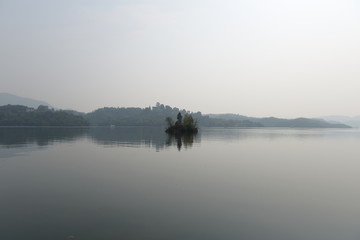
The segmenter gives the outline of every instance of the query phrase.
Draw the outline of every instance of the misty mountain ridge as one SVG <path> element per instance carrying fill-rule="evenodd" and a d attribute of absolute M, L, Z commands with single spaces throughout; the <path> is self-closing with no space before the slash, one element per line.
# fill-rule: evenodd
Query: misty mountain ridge
<path fill-rule="evenodd" d="M 286 119 L 271 117 L 261 118 L 249 117 L 237 114 L 203 114 L 200 112 L 191 112 L 184 109 L 174 108 L 164 104 L 156 103 L 156 107 L 136 108 L 131 107 L 127 108 L 114 108 L 108 107 L 97 109 L 89 113 L 84 113 L 72 110 L 63 110 L 73 115 L 81 116 L 90 122 L 91 125 L 124 125 L 128 126 L 133 125 L 163 125 L 165 117 L 174 117 L 179 112 L 192 114 L 198 121 L 200 126 L 219 127 L 277 127 L 300 128 L 341 128 L 360 127 L 360 116 L 355 117 L 335 116 L 324 117 L 325 120 L 321 119 L 298 118 L 292 119 Z M 21 105 L 34 108 L 38 108 L 40 105 L 52 107 L 46 102 L 29 98 L 20 97 L 9 93 L 0 93 L 0 106 L 7 105 Z"/>
<path fill-rule="evenodd" d="M 36 108 L 41 105 L 50 107 L 51 108 L 53 107 L 48 103 L 44 101 L 37 100 L 35 99 L 22 97 L 7 93 L 0 93 L 0 106 L 7 105 L 20 105 L 29 107 Z"/>
<path fill-rule="evenodd" d="M 322 119 L 298 118 L 292 119 L 287 119 L 271 117 L 260 118 L 250 117 L 245 116 L 237 114 L 231 114 L 207 114 L 210 118 L 214 118 L 228 120 L 247 120 L 259 123 L 265 127 L 276 127 L 299 128 L 351 128 L 350 126 L 342 123 L 331 123 L 326 121 Z"/>
<path fill-rule="evenodd" d="M 338 115 L 333 115 L 331 116 L 327 116 L 321 117 L 325 120 L 331 123 L 340 123 L 348 125 L 354 128 L 360 128 L 360 115 L 358 116 L 351 117 Z"/>

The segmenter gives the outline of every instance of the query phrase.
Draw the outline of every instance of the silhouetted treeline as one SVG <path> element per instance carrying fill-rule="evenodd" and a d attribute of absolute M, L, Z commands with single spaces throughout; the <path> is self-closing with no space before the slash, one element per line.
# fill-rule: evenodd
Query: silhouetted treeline
<path fill-rule="evenodd" d="M 88 121 L 83 118 L 82 116 L 78 116 L 65 111 L 57 111 L 50 109 L 46 106 L 40 106 L 36 109 L 24 106 L 18 105 L 6 105 L 4 106 L 0 106 L 0 126 L 85 126 L 89 125 Z"/>
<path fill-rule="evenodd" d="M 261 127 L 261 124 L 248 120 L 228 120 L 212 118 L 205 116 L 200 112 L 191 112 L 184 109 L 174 108 L 157 103 L 156 106 L 143 108 L 121 108 L 107 107 L 99 109 L 87 114 L 84 114 L 73 111 L 54 110 L 42 105 L 36 109 L 29 107 L 18 105 L 10 105 L 0 106 L 0 126 L 86 126 L 90 125 L 95 126 L 165 126 L 165 119 L 168 117 L 175 118 L 179 112 L 183 115 L 190 114 L 196 120 L 200 127 Z"/>
<path fill-rule="evenodd" d="M 176 118 L 179 111 L 182 115 L 191 114 L 193 118 L 197 121 L 199 126 L 218 127 L 261 127 L 262 125 L 258 123 L 247 120 L 232 120 L 216 119 L 205 116 L 200 112 L 191 112 L 184 109 L 174 108 L 163 104 L 157 103 L 156 106 L 144 108 L 121 108 L 107 107 L 99 109 L 87 114 L 85 117 L 90 123 L 90 125 L 97 126 L 108 126 L 112 125 L 117 126 L 166 126 L 165 119 L 168 117 Z"/>

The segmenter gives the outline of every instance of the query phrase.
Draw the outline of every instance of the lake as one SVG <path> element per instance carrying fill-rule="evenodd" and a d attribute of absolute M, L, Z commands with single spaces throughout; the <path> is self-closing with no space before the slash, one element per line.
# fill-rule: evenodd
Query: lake
<path fill-rule="evenodd" d="M 266 129 L 203 128 L 197 136 L 168 137 L 162 128 L 142 127 L 100 127 L 96 128 L 0 128 L 0 239 L 48 239 L 77 239 L 81 240 L 104 239 L 165 239 L 186 240 L 190 239 L 301 240 L 331 240 L 360 239 L 360 129 Z"/>

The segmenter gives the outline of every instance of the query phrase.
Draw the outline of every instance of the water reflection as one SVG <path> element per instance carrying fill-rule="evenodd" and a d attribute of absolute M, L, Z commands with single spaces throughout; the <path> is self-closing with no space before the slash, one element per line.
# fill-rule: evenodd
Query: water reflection
<path fill-rule="evenodd" d="M 73 141 L 76 139 L 86 136 L 87 128 L 82 128 L 46 127 L 0 127 L 0 146 L 8 148 L 16 148 L 23 147 L 30 144 L 34 144 L 38 146 L 45 146 L 55 143 L 53 142 Z"/>
<path fill-rule="evenodd" d="M 167 146 L 171 146 L 176 145 L 177 149 L 180 151 L 182 148 L 183 145 L 185 149 L 190 148 L 192 147 L 194 142 L 200 142 L 200 136 L 197 135 L 199 134 L 167 134 L 167 138 L 166 143 Z"/>
<path fill-rule="evenodd" d="M 0 148 L 8 149 L 23 149 L 23 150 L 32 148 L 45 147 L 56 142 L 68 142 L 75 141 L 82 138 L 87 138 L 99 145 L 106 147 L 137 147 L 141 148 L 145 147 L 149 148 L 153 148 L 157 151 L 165 150 L 163 149 L 176 146 L 180 151 L 183 146 L 186 149 L 191 147 L 195 141 L 194 136 L 185 135 L 183 136 L 167 136 L 162 127 L 94 127 L 90 128 L 36 127 L 0 127 Z M 196 141 L 200 143 L 200 136 L 196 137 Z"/>
<path fill-rule="evenodd" d="M 176 239 L 267 239 L 271 240 L 288 239 L 294 240 L 313 239 L 337 240 L 342 239 L 359 239 L 360 210 L 358 206 L 360 198 L 359 180 L 360 156 L 360 130 L 305 130 L 283 129 L 220 129 L 204 128 L 197 136 L 167 136 L 161 128 L 137 127 L 83 129 L 51 128 L 22 128 L 0 129 L 0 158 L 6 148 L 14 152 L 39 144 L 42 152 L 0 161 L 0 188 L 1 196 L 0 239 L 42 239 Z M 72 144 L 56 144 L 68 141 Z M 183 154 L 177 154 L 177 148 L 181 150 Z M 166 150 L 158 153 L 153 149 Z M 190 147 L 192 151 L 182 151 Z M 197 146 L 201 139 L 201 146 Z"/>
<path fill-rule="evenodd" d="M 203 128 L 201 132 L 201 136 L 203 140 L 214 141 L 241 141 L 247 139 L 267 139 L 272 140 L 284 138 L 299 139 L 308 139 L 335 138 L 360 138 L 360 129 L 307 129 L 303 128 L 299 129 L 291 128 L 249 128 L 245 129 L 237 128 Z"/>
<path fill-rule="evenodd" d="M 4 149 L 17 148 L 15 149 L 34 147 L 44 147 L 52 144 L 56 142 L 66 142 L 75 141 L 82 138 L 87 138 L 99 145 L 106 147 L 125 147 L 152 148 L 158 151 L 168 148 L 175 147 L 179 150 L 192 148 L 194 144 L 198 144 L 202 141 L 222 141 L 233 142 L 242 141 L 248 139 L 266 139 L 273 140 L 281 138 L 311 139 L 332 138 L 360 138 L 360 131 L 352 129 L 284 129 L 250 129 L 228 128 L 204 128 L 196 135 L 167 135 L 162 127 L 98 127 L 86 128 L 52 127 L 0 127 L 0 148 Z"/>
<path fill-rule="evenodd" d="M 41 149 L 45 149 L 48 145 L 52 145 L 59 142 L 70 142 L 86 136 L 87 128 L 49 127 L 0 127 L 0 158 L 5 158 L 17 156 L 21 155 Z"/>
<path fill-rule="evenodd" d="M 89 137 L 97 144 L 110 147 L 113 146 L 140 147 L 154 148 L 158 151 L 163 150 L 168 147 L 176 146 L 180 151 L 183 145 L 186 149 L 192 147 L 195 139 L 194 136 L 183 135 L 183 136 L 168 135 L 165 133 L 163 128 L 157 127 L 116 127 L 112 128 L 106 127 L 100 127 L 96 128 L 90 128 L 88 134 Z M 197 138 L 198 142 L 201 138 Z"/>

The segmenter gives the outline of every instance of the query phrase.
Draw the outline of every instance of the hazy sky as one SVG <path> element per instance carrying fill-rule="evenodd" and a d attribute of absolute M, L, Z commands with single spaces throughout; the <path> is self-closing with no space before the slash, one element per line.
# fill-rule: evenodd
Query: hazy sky
<path fill-rule="evenodd" d="M 59 108 L 70 108 L 87 112 L 103 106 L 126 107 L 145 107 L 159 102 L 172 106 L 205 113 L 224 113 L 229 112 L 252 116 L 313 117 L 336 114 L 360 116 L 360 1 L 340 0 L 203 0 L 160 1 L 62 0 L 0 0 L 0 91 L 46 101 Z"/>

